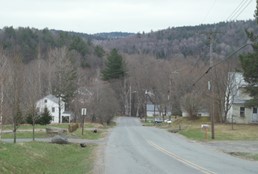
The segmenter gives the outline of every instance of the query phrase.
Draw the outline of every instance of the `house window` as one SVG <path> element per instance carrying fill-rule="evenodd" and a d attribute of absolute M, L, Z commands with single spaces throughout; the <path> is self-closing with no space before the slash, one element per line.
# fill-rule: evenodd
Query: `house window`
<path fill-rule="evenodd" d="M 245 117 L 245 107 L 240 107 L 240 117 Z"/>
<path fill-rule="evenodd" d="M 52 121 L 54 121 L 54 116 L 50 116 L 52 117 Z"/>
<path fill-rule="evenodd" d="M 40 108 L 38 106 L 36 109 L 37 114 L 38 113 L 40 112 Z"/>
<path fill-rule="evenodd" d="M 55 111 L 55 107 L 52 107 L 52 113 L 56 112 Z"/>
<path fill-rule="evenodd" d="M 253 113 L 256 114 L 257 114 L 257 108 L 253 108 Z"/>
<path fill-rule="evenodd" d="M 47 103 L 47 99 L 45 99 L 44 102 Z"/>

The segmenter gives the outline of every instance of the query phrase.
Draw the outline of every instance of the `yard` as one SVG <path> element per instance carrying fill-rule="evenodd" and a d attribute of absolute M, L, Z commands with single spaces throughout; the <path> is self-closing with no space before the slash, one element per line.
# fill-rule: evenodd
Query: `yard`
<path fill-rule="evenodd" d="M 89 145 L 85 148 L 81 148 L 79 144 L 72 144 L 60 145 L 43 142 L 37 142 L 15 143 L 17 144 L 9 143 L 5 143 L 0 141 L 0 173 L 31 174 L 37 173 L 56 174 L 68 174 L 72 173 L 76 174 L 87 173 L 92 173 L 93 167 L 93 163 L 95 159 L 95 150 L 96 145 Z M 91 140 L 96 140 L 104 137 L 106 134 L 110 126 L 105 126 L 98 124 L 86 123 L 84 133 L 85 134 L 81 135 L 82 128 L 78 128 L 75 132 L 65 134 L 69 138 L 77 138 Z M 50 136 L 45 132 L 45 128 L 49 127 L 68 128 L 68 124 L 58 124 L 54 125 L 53 124 L 46 126 L 36 125 L 35 138 L 47 138 Z M 32 139 L 32 125 L 21 125 L 18 130 L 22 131 L 17 133 L 17 138 L 25 138 Z M 2 138 L 13 138 L 13 133 L 6 133 L 2 135 Z M 4 126 L 4 130 L 11 130 L 12 126 L 10 125 Z M 97 128 L 98 132 L 96 133 L 92 132 L 93 128 Z"/>
<path fill-rule="evenodd" d="M 210 124 L 211 126 L 209 119 L 205 117 L 195 120 L 190 120 L 186 118 L 179 117 L 172 122 L 172 124 L 163 123 L 159 124 L 154 124 L 152 120 L 149 120 L 147 123 L 143 122 L 144 127 L 145 126 L 156 126 L 160 128 L 166 129 L 171 132 L 177 132 L 181 134 L 190 139 L 201 141 L 212 140 L 211 137 L 211 129 Z M 252 125 L 234 124 L 232 130 L 232 125 L 230 124 L 215 124 L 215 140 L 258 140 L 258 125 Z M 207 138 L 206 140 L 205 134 L 205 130 L 201 128 L 202 123 L 203 124 L 208 124 L 209 126 L 208 130 L 207 131 Z"/>
<path fill-rule="evenodd" d="M 230 124 L 215 124 L 214 128 L 215 130 L 215 140 L 258 140 L 258 125 L 252 125 L 234 124 L 232 130 L 232 125 Z M 212 140 L 211 137 L 211 129 L 210 122 L 207 118 L 203 118 L 196 120 L 192 121 L 185 118 L 180 118 L 180 119 L 176 121 L 172 124 L 172 128 L 169 128 L 169 130 L 172 130 L 176 128 L 176 129 L 180 127 L 183 129 L 178 132 L 190 139 L 202 141 L 206 140 L 205 135 L 205 130 L 201 128 L 202 123 L 203 124 L 208 124 L 209 126 L 208 130 L 207 131 L 207 140 Z"/>
<path fill-rule="evenodd" d="M 101 138 L 105 136 L 106 129 L 110 127 L 108 126 L 104 126 L 100 124 L 90 123 L 85 123 L 84 132 L 83 136 L 82 134 L 82 130 L 83 129 L 79 128 L 74 132 L 65 134 L 69 138 L 77 138 L 88 139 L 92 140 Z M 47 138 L 52 136 L 54 135 L 48 135 L 45 130 L 46 130 L 47 127 L 53 127 L 67 129 L 69 124 L 65 123 L 61 124 L 54 124 L 48 125 L 42 126 L 44 125 L 36 125 L 35 128 L 35 138 Z M 32 126 L 28 124 L 23 124 L 25 125 L 21 125 L 17 130 L 17 138 L 32 138 Z M 13 133 L 11 132 L 12 128 L 12 125 L 4 125 L 3 127 L 3 131 L 7 131 L 6 130 L 10 131 L 10 133 L 3 133 L 2 136 L 3 139 L 8 139 L 13 138 Z M 96 133 L 95 134 L 92 130 L 93 128 L 97 128 L 98 132 Z"/>
<path fill-rule="evenodd" d="M 78 145 L 73 144 L 63 145 L 52 144 L 39 142 L 30 142 L 28 143 L 20 143 L 16 144 L 8 143 L 0 143 L 0 173 L 5 173 L 25 174 L 23 173 L 30 174 L 41 173 L 56 174 L 85 173 L 90 173 L 92 169 L 93 161 L 94 160 L 92 155 L 94 146 L 90 146 L 86 148 L 82 148 Z"/>

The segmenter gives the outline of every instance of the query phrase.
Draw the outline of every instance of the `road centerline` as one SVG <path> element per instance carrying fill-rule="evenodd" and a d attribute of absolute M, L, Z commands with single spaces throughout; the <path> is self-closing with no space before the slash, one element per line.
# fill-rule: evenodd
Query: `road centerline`
<path fill-rule="evenodd" d="M 191 167 L 201 172 L 201 173 L 208 174 L 216 174 L 216 173 L 202 167 L 188 160 L 184 159 L 181 157 L 165 149 L 151 141 L 147 140 L 146 140 L 148 144 L 161 152 L 165 154 L 182 163 L 187 166 Z"/>

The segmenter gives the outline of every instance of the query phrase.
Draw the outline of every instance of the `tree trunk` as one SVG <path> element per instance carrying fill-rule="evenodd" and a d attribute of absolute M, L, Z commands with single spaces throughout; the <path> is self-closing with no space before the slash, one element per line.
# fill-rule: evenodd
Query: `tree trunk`
<path fill-rule="evenodd" d="M 82 136 L 84 133 L 84 126 L 85 116 L 82 116 Z"/>
<path fill-rule="evenodd" d="M 35 116 L 34 113 L 32 119 L 33 117 L 33 141 L 35 141 Z"/>
<path fill-rule="evenodd" d="M 17 129 L 15 124 L 14 123 L 13 135 L 13 139 L 14 137 L 13 142 L 16 143 L 16 131 Z"/>
<path fill-rule="evenodd" d="M 3 125 L 2 127 L 3 123 L 3 106 L 4 98 L 3 89 L 4 87 L 2 82 L 1 89 L 1 97 L 0 112 L 0 119 L 1 123 L 0 134 L 0 141 L 2 137 L 2 133 Z"/>
<path fill-rule="evenodd" d="M 58 106 L 59 116 L 59 121 L 57 122 L 61 123 L 61 99 L 59 95 L 58 105 L 60 106 Z"/>

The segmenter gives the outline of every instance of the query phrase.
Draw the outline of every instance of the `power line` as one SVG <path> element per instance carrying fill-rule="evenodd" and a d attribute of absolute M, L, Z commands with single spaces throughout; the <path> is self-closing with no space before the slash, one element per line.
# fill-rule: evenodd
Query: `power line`
<path fill-rule="evenodd" d="M 231 20 L 237 11 L 238 11 L 245 1 L 248 1 L 246 0 L 242 0 L 234 10 L 229 16 L 226 20 L 226 21 Z"/>
<path fill-rule="evenodd" d="M 253 1 L 251 0 L 242 0 L 234 10 L 229 16 L 227 19 L 227 21 L 229 20 L 233 20 L 237 19 L 250 4 Z M 189 71 L 190 73 L 194 70 L 201 58 L 202 57 L 199 57 L 194 64 L 193 69 L 192 67 L 190 71 Z M 210 11 L 214 6 L 216 2 L 216 0 L 215 0 L 210 8 L 210 9 L 207 13 L 203 21 L 206 19 L 210 12 Z M 203 75 L 202 77 L 201 75 L 201 79 L 206 73 L 207 71 L 207 74 L 210 70 L 209 68 Z M 216 31 L 216 27 L 218 26 L 214 25 L 213 31 Z M 213 40 L 214 44 L 216 42 L 216 38 L 214 38 Z M 204 33 L 207 34 L 211 33 L 213 32 L 206 33 L 208 32 Z M 199 78 L 198 82 L 200 80 Z M 220 32 L 215 32 L 218 33 Z"/>
<path fill-rule="evenodd" d="M 250 0 L 242 10 L 243 11 L 239 11 L 241 12 L 236 16 L 234 20 L 236 20 L 243 12 L 250 4 L 252 1 L 253 0 Z"/>
<path fill-rule="evenodd" d="M 229 16 L 226 20 L 227 21 L 229 21 L 236 20 L 243 12 L 250 4 L 252 1 L 253 0 L 242 0 L 239 4 Z"/>
<path fill-rule="evenodd" d="M 214 7 L 216 3 L 217 0 L 214 0 L 212 4 L 206 14 L 201 23 L 203 23 L 207 18 Z"/>
<path fill-rule="evenodd" d="M 211 69 L 224 62 L 225 61 L 226 61 L 234 55 L 239 51 L 245 47 L 252 44 L 253 43 L 248 43 L 240 47 L 236 50 L 233 52 L 223 60 L 209 67 L 198 79 L 194 82 L 192 86 L 195 86 L 197 82 L 198 82 L 207 74 L 211 71 Z"/>

